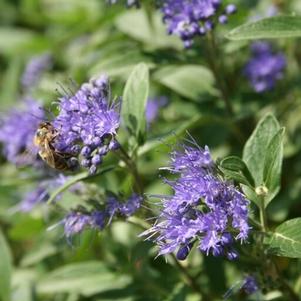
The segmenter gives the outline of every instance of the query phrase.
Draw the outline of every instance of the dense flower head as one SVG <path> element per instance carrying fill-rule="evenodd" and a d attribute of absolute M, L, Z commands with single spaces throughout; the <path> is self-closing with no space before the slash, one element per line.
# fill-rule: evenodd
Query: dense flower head
<path fill-rule="evenodd" d="M 89 169 L 91 174 L 95 173 L 98 165 L 102 163 L 102 157 L 107 154 L 110 150 L 114 150 L 119 147 L 115 137 L 120 124 L 119 103 L 110 105 L 110 90 L 108 78 L 105 75 L 100 77 L 82 85 L 78 91 L 73 95 L 66 95 L 61 97 L 59 107 L 59 114 L 53 122 L 54 127 L 60 132 L 55 142 L 55 148 L 62 152 L 71 154 L 75 157 L 79 157 L 82 166 Z"/>
<path fill-rule="evenodd" d="M 37 152 L 38 152 L 33 143 L 33 139 L 37 128 L 41 121 L 45 118 L 43 111 L 37 102 L 31 99 L 26 99 L 22 108 L 14 109 L 0 120 L 0 143 L 2 143 L 3 153 L 7 160 L 17 165 L 27 165 L 35 163 L 37 160 Z"/>
<path fill-rule="evenodd" d="M 243 241 L 247 239 L 250 228 L 248 224 L 248 206 L 249 202 L 242 193 L 237 190 L 232 184 L 222 179 L 217 175 L 216 168 L 210 154 L 208 147 L 202 149 L 195 144 L 194 146 L 183 146 L 183 149 L 172 152 L 171 157 L 171 163 L 169 167 L 165 168 L 172 173 L 178 174 L 178 178 L 175 181 L 165 180 L 166 183 L 171 186 L 174 192 L 172 196 L 163 197 L 162 202 L 162 209 L 157 221 L 149 230 L 145 231 L 142 235 L 152 237 L 159 246 L 160 250 L 159 255 L 173 252 L 177 250 L 177 255 L 178 259 L 185 259 L 194 244 L 196 244 L 199 250 L 208 255 L 210 253 L 216 256 L 225 256 L 231 260 L 235 259 L 238 255 L 236 251 L 233 247 L 233 243 L 238 240 Z"/>
<path fill-rule="evenodd" d="M 183 40 L 185 47 L 190 47 L 192 44 L 195 37 L 203 35 L 212 30 L 216 22 L 222 23 L 222 24 L 226 23 L 228 19 L 228 15 L 235 13 L 236 9 L 235 5 L 230 4 L 225 7 L 222 0 L 162 0 L 162 5 L 163 19 L 167 26 L 169 34 L 173 34 L 178 36 Z"/>
<path fill-rule="evenodd" d="M 271 44 L 265 42 L 256 42 L 251 45 L 252 54 L 251 58 L 245 67 L 244 72 L 256 92 L 260 93 L 271 90 L 275 87 L 276 82 L 281 79 L 282 79 L 284 71 L 286 67 L 286 60 L 285 56 L 281 53 L 273 53 Z"/>
<path fill-rule="evenodd" d="M 21 80 L 22 87 L 25 89 L 29 89 L 35 86 L 39 80 L 42 74 L 51 67 L 52 61 L 51 55 L 48 53 L 32 57 L 27 64 L 23 73 Z"/>
<path fill-rule="evenodd" d="M 135 194 L 134 194 L 124 202 L 120 202 L 117 198 L 112 196 L 107 198 L 106 204 L 103 210 L 98 210 L 100 209 L 90 211 L 84 210 L 73 210 L 64 218 L 62 222 L 64 225 L 64 231 L 67 238 L 71 237 L 75 234 L 82 232 L 84 229 L 89 228 L 93 229 L 102 230 L 106 225 L 110 224 L 114 216 L 119 215 L 126 217 L 128 217 L 132 215 L 140 208 L 143 198 Z"/>
<path fill-rule="evenodd" d="M 148 126 L 155 121 L 158 116 L 160 109 L 166 105 L 167 103 L 168 102 L 166 97 L 162 96 L 161 97 L 155 98 L 149 98 L 147 102 L 146 109 L 146 119 Z"/>

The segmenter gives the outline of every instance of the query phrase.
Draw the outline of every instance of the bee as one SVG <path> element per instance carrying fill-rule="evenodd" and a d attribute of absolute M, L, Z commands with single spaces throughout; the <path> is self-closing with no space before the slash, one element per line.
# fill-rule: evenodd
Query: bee
<path fill-rule="evenodd" d="M 72 156 L 71 154 L 62 152 L 57 150 L 54 146 L 55 139 L 58 137 L 59 133 L 50 122 L 42 122 L 39 126 L 35 134 L 34 139 L 34 143 L 39 149 L 38 153 L 42 160 L 48 164 L 51 167 L 58 170 L 69 170 L 70 168 L 68 161 Z"/>

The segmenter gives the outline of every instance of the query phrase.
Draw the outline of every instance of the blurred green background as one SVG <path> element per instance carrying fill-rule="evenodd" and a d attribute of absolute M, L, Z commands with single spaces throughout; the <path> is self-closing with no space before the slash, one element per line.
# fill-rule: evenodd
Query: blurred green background
<path fill-rule="evenodd" d="M 21 88 L 20 79 L 25 66 L 31 57 L 47 52 L 53 56 L 53 67 L 41 76 L 37 86 L 30 91 L 30 96 L 39 100 L 51 111 L 61 86 L 69 87 L 72 80 L 79 84 L 98 74 L 105 73 L 111 77 L 113 97 L 121 95 L 126 80 L 136 63 L 145 62 L 151 70 L 151 96 L 167 96 L 169 103 L 160 113 L 157 121 L 148 132 L 147 142 L 139 151 L 139 166 L 148 194 L 169 192 L 160 179 L 158 168 L 167 164 L 169 148 L 166 144 L 171 144 L 188 130 L 201 145 L 209 145 L 215 158 L 231 154 L 241 155 L 242 147 L 254 128 L 258 119 L 267 112 L 273 112 L 286 129 L 285 158 L 281 192 L 269 208 L 268 214 L 272 224 L 301 215 L 300 195 L 301 189 L 300 127 L 301 113 L 301 51 L 299 39 L 275 40 L 274 45 L 287 55 L 288 65 L 285 77 L 272 92 L 260 95 L 253 92 L 246 79 L 241 76 L 241 71 L 250 54 L 248 41 L 229 41 L 223 37 L 229 30 L 248 21 L 252 16 L 263 15 L 271 4 L 277 5 L 281 13 L 301 13 L 301 0 L 266 1 L 240 0 L 227 2 L 236 3 L 238 12 L 225 27 L 220 26 L 216 32 L 222 55 L 216 59 L 224 64 L 225 77 L 229 80 L 235 116 L 229 117 L 224 107 L 218 87 L 218 83 L 208 64 L 205 43 L 201 38 L 191 50 L 184 50 L 180 39 L 167 35 L 160 12 L 156 10 L 150 1 L 146 1 L 141 9 L 127 9 L 121 4 L 109 6 L 102 0 L 0 0 L 0 111 L 4 116 L 11 108 L 21 106 L 27 94 Z M 118 220 L 101 233 L 86 231 L 69 243 L 64 239 L 62 226 L 47 232 L 48 227 L 58 222 L 65 214 L 56 208 L 39 207 L 27 214 L 14 212 L 13 208 L 38 181 L 35 171 L 29 168 L 18 169 L 0 158 L 0 223 L 2 231 L 0 238 L 0 299 L 19 301 L 51 300 L 60 301 L 142 300 L 189 301 L 199 300 L 198 294 L 190 288 L 190 276 L 180 271 L 184 265 L 198 280 L 198 285 L 206 291 L 211 290 L 214 300 L 220 300 L 223 293 L 247 271 L 235 264 L 202 256 L 197 250 L 182 264 L 175 263 L 172 258 L 156 257 L 157 251 L 151 243 L 143 241 L 138 235 L 143 229 L 136 225 Z M 131 191 L 131 179 L 117 172 L 91 183 L 97 188 Z M 300 261 L 283 262 L 286 276 L 300 274 Z M 67 208 L 82 201 L 73 194 L 66 192 L 60 199 Z M 233 300 L 246 300 L 246 295 L 233 296 Z M 120 131 L 121 141 L 126 141 L 126 133 Z M 301 276 L 296 284 L 301 292 Z M 146 206 L 156 207 L 151 201 Z"/>

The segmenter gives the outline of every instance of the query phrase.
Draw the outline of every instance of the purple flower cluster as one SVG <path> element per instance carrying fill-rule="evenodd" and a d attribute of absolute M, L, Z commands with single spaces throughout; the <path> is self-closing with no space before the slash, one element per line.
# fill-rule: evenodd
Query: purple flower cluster
<path fill-rule="evenodd" d="M 102 163 L 102 157 L 107 154 L 109 150 L 115 150 L 119 146 L 115 138 L 118 129 L 120 124 L 119 103 L 115 104 L 110 104 L 110 88 L 108 79 L 105 75 L 82 85 L 75 95 L 61 97 L 59 107 L 60 112 L 53 122 L 53 126 L 58 130 L 60 134 L 57 138 L 55 144 L 55 148 L 62 152 L 69 153 L 80 158 L 80 162 L 83 167 L 88 168 L 91 174 L 95 173 L 98 165 Z"/>
<path fill-rule="evenodd" d="M 195 37 L 203 35 L 212 30 L 216 22 L 223 24 L 227 23 L 228 15 L 232 14 L 236 12 L 236 5 L 230 4 L 225 7 L 222 4 L 222 0 L 163 0 L 162 5 L 163 19 L 167 26 L 169 34 L 173 34 L 179 36 L 183 41 L 185 47 L 190 47 L 192 44 Z"/>
<path fill-rule="evenodd" d="M 174 191 L 173 196 L 167 196 L 162 199 L 163 207 L 157 222 L 148 230 L 141 234 L 153 238 L 160 248 L 159 255 L 170 253 L 177 250 L 177 256 L 179 260 L 185 259 L 189 253 L 193 245 L 197 244 L 198 249 L 207 255 L 210 253 L 216 256 L 225 256 L 231 260 L 237 258 L 238 255 L 232 244 L 237 240 L 244 241 L 247 239 L 250 228 L 248 224 L 248 209 L 249 201 L 231 184 L 223 180 L 217 175 L 215 165 L 211 157 L 208 147 L 201 149 L 196 143 L 195 146 L 183 146 L 183 151 L 173 151 L 171 155 L 171 162 L 170 167 L 164 168 L 175 174 L 180 176 L 174 181 L 165 180 L 166 183 L 171 186 Z"/>
<path fill-rule="evenodd" d="M 13 110 L 0 120 L 0 142 L 3 146 L 3 154 L 9 161 L 17 165 L 27 165 L 35 163 L 37 160 L 37 155 L 38 151 L 33 144 L 34 135 L 39 124 L 44 118 L 44 113 L 37 102 L 31 99 L 29 99 L 24 101 L 24 108 L 16 109 Z"/>
<path fill-rule="evenodd" d="M 148 99 L 146 107 L 146 119 L 148 126 L 155 121 L 158 116 L 160 108 L 164 107 L 167 103 L 167 98 L 163 96 L 156 98 L 152 98 Z"/>
<path fill-rule="evenodd" d="M 286 60 L 285 56 L 281 53 L 274 54 L 272 50 L 271 44 L 264 42 L 254 42 L 251 47 L 252 53 L 252 57 L 245 67 L 244 72 L 256 92 L 261 93 L 267 91 L 272 90 L 278 80 L 282 79 L 284 71 L 286 67 Z"/>
<path fill-rule="evenodd" d="M 46 53 L 38 56 L 32 57 L 31 59 L 26 66 L 23 74 L 21 78 L 21 82 L 22 86 L 25 90 L 29 89 L 37 84 L 41 76 L 41 74 L 50 68 L 52 63 L 52 59 L 50 54 Z"/>
<path fill-rule="evenodd" d="M 132 215 L 140 208 L 143 197 L 134 194 L 125 202 L 120 202 L 114 197 L 109 197 L 106 204 L 105 209 L 101 211 L 97 210 L 94 210 L 90 212 L 81 210 L 71 212 L 64 218 L 62 222 L 64 225 L 64 231 L 67 238 L 68 238 L 75 234 L 82 232 L 86 228 L 90 228 L 94 229 L 101 230 L 107 225 L 110 224 L 114 216 L 118 214 L 123 216 L 128 217 Z"/>

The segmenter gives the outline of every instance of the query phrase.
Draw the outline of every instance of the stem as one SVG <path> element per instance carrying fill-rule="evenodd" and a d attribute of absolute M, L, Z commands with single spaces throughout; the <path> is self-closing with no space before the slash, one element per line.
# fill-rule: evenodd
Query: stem
<path fill-rule="evenodd" d="M 267 223 L 267 218 L 266 214 L 264 201 L 264 197 L 261 197 L 260 200 L 260 221 L 261 227 L 263 232 L 267 232 L 268 228 Z"/>
<path fill-rule="evenodd" d="M 249 223 L 258 229 L 262 229 L 262 227 L 260 223 L 253 219 L 254 218 L 249 217 L 248 222 L 249 220 Z"/>
<path fill-rule="evenodd" d="M 130 216 L 127 220 L 127 222 L 128 222 L 134 225 L 139 227 L 143 230 L 148 230 L 151 226 L 147 221 L 143 220 L 138 217 L 134 216 Z"/>
<path fill-rule="evenodd" d="M 218 52 L 218 48 L 215 41 L 215 37 L 212 31 L 207 35 L 208 47 L 207 54 L 210 68 L 212 71 L 215 78 L 217 84 L 221 92 L 224 103 L 227 111 L 230 116 L 233 117 L 234 115 L 234 111 L 231 102 L 229 98 L 228 88 L 222 74 L 223 67 L 218 65 L 216 61 L 220 56 Z"/>
<path fill-rule="evenodd" d="M 136 164 L 134 163 L 132 159 L 120 144 L 119 152 L 120 150 L 120 157 L 127 166 L 131 172 L 134 178 L 137 191 L 140 195 L 143 195 L 143 185 L 139 174 L 137 168 Z"/>

